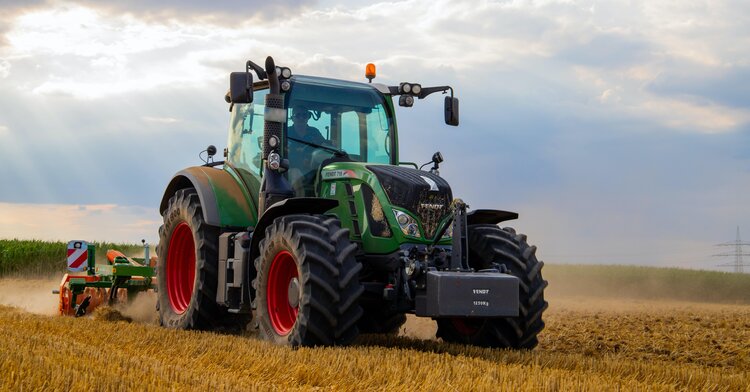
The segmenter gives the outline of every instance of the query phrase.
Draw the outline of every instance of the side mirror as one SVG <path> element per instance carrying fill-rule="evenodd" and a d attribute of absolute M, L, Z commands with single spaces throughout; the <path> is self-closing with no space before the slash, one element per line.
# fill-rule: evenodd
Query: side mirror
<path fill-rule="evenodd" d="M 459 102 L 458 98 L 445 96 L 444 104 L 445 124 L 453 126 L 459 126 Z"/>
<path fill-rule="evenodd" d="M 252 88 L 253 84 L 253 75 L 249 72 L 232 72 L 230 75 L 230 87 L 229 98 L 231 103 L 239 104 L 252 103 L 253 99 L 253 92 Z"/>

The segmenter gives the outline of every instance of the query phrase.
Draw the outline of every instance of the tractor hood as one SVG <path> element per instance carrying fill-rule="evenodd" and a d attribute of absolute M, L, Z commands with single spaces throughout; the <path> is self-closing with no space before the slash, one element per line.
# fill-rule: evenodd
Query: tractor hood
<path fill-rule="evenodd" d="M 452 199 L 452 192 L 450 186 L 443 178 L 431 173 L 406 167 L 385 165 L 368 165 L 365 167 L 375 175 L 392 205 L 406 210 L 414 214 L 418 217 L 423 228 L 425 237 L 432 238 L 441 221 L 450 211 L 450 206 Z"/>
<path fill-rule="evenodd" d="M 391 227 L 400 233 L 399 226 L 392 208 L 406 212 L 414 218 L 421 230 L 421 238 L 410 237 L 408 241 L 427 242 L 433 239 L 451 213 L 452 193 L 450 186 L 443 178 L 428 172 L 400 166 L 347 161 L 331 163 L 321 170 L 321 179 L 324 184 L 321 190 L 323 195 L 339 198 L 342 206 L 351 206 L 340 212 L 369 218 L 358 222 L 363 225 L 360 232 L 365 232 L 369 229 L 363 224 L 369 222 L 370 229 L 383 233 L 382 238 L 391 238 L 387 231 L 378 228 L 385 217 Z M 355 190 L 361 190 L 361 198 L 354 196 Z M 343 181 L 344 186 L 336 187 L 334 183 Z M 386 253 L 394 250 L 390 249 L 381 251 Z M 354 227 L 355 234 L 360 230 Z M 342 188 L 347 189 L 344 194 Z"/>

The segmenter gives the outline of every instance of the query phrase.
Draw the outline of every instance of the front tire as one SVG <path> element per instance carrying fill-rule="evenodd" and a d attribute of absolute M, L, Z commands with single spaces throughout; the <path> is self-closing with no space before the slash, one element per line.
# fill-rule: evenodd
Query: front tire
<path fill-rule="evenodd" d="M 253 283 L 256 293 L 255 303 L 260 337 L 278 344 L 293 346 L 318 346 L 347 345 L 358 336 L 357 322 L 363 313 L 358 300 L 364 290 L 359 281 L 359 273 L 362 267 L 354 257 L 356 245 L 349 242 L 349 233 L 347 229 L 341 229 L 338 219 L 321 216 L 303 215 L 289 215 L 277 218 L 267 229 L 265 237 L 260 241 L 260 255 L 255 261 L 257 276 Z"/>
<path fill-rule="evenodd" d="M 495 264 L 505 264 L 509 274 L 519 278 L 519 316 L 503 318 L 443 318 L 437 320 L 438 325 L 437 336 L 448 342 L 454 342 L 482 346 L 521 349 L 532 349 L 538 345 L 537 335 L 545 326 L 541 316 L 548 306 L 543 293 L 548 284 L 542 277 L 541 272 L 544 263 L 536 259 L 536 247 L 528 245 L 525 235 L 516 233 L 512 228 L 501 229 L 497 226 L 481 224 L 468 226 L 469 265 L 476 270 L 493 268 Z"/>
<path fill-rule="evenodd" d="M 211 330 L 240 331 L 246 327 L 251 318 L 251 314 L 230 314 L 216 303 L 216 296 L 218 277 L 218 245 L 219 229 L 205 223 L 199 198 L 194 187 L 176 191 L 163 215 L 164 223 L 159 229 L 160 239 L 157 249 L 158 263 L 156 268 L 158 287 L 158 297 L 157 306 L 161 325 L 169 328 Z"/>

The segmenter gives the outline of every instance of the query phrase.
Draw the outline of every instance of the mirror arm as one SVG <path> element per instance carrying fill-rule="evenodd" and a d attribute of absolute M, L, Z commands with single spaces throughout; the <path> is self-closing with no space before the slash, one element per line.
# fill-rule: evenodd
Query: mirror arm
<path fill-rule="evenodd" d="M 430 87 L 422 88 L 422 90 L 418 96 L 419 99 L 423 99 L 432 94 L 436 92 L 441 92 L 445 95 L 446 91 L 450 90 L 451 98 L 453 98 L 453 88 L 450 86 L 438 86 L 436 87 Z"/>
<path fill-rule="evenodd" d="M 450 89 L 451 99 L 454 95 L 453 88 L 450 86 L 438 86 L 436 87 L 423 87 L 421 93 L 415 96 L 419 99 L 423 99 L 432 94 L 436 92 L 440 92 L 445 93 Z M 394 96 L 403 95 L 399 91 L 399 86 L 388 86 L 389 93 Z"/>
<path fill-rule="evenodd" d="M 249 60 L 248 60 L 246 64 L 246 72 L 250 72 L 251 68 L 255 72 L 259 79 L 260 80 L 264 80 L 268 78 L 266 71 L 262 68 L 253 62 Z"/>

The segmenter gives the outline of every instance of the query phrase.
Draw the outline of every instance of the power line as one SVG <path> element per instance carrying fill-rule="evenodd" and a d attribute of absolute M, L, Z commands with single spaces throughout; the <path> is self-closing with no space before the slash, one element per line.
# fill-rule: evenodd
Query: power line
<path fill-rule="evenodd" d="M 743 256 L 750 256 L 750 253 L 745 253 L 743 250 L 743 246 L 750 246 L 750 243 L 742 242 L 740 235 L 740 229 L 737 225 L 736 236 L 736 241 L 719 244 L 715 246 L 729 246 L 734 247 L 733 251 L 725 253 L 715 254 L 714 257 L 733 257 L 735 261 L 717 265 L 720 267 L 733 267 L 735 273 L 743 273 L 745 265 L 746 266 L 750 267 L 750 264 L 746 264 L 743 259 Z"/>

